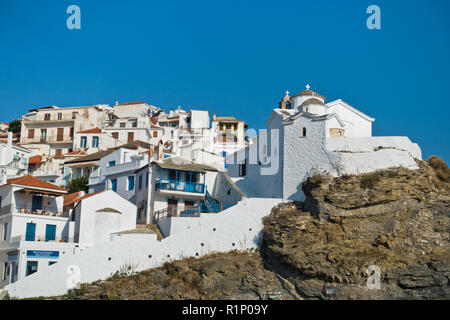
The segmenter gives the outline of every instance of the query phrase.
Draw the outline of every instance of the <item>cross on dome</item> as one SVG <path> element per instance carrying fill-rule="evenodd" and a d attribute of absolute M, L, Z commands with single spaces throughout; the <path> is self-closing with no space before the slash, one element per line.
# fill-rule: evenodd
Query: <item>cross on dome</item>
<path fill-rule="evenodd" d="M 290 92 L 288 90 L 285 92 L 287 96 L 288 96 Z"/>
<path fill-rule="evenodd" d="M 307 91 L 308 90 L 310 89 L 310 85 L 308 83 L 306 86 Z"/>

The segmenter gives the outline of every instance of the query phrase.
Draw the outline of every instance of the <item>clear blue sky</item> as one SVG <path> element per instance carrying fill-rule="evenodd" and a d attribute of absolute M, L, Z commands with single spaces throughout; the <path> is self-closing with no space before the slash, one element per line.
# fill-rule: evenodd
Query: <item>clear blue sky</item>
<path fill-rule="evenodd" d="M 49 105 L 74 106 L 142 100 L 160 107 L 202 108 L 221 116 L 234 116 L 247 121 L 252 128 L 260 128 L 287 89 L 292 93 L 299 93 L 308 82 L 312 89 L 332 100 L 340 98 L 376 119 L 373 129 L 373 135 L 406 135 L 422 147 L 424 158 L 436 153 L 450 163 L 449 131 L 450 71 L 450 0 L 377 1 L 373 0 L 257 1 L 212 0 L 198 1 L 118 1 L 82 0 L 34 1 L 0 0 L 0 122 L 20 117 L 27 109 Z M 66 25 L 66 7 L 76 3 L 81 9 L 81 30 L 67 30 Z M 381 9 L 381 30 L 369 30 L 366 26 L 366 7 L 376 3 Z"/>

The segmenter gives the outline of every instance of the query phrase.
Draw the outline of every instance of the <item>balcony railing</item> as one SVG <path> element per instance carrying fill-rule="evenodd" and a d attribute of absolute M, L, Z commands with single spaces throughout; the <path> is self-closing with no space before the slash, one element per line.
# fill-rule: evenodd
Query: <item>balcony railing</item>
<path fill-rule="evenodd" d="M 203 194 L 205 191 L 205 186 L 203 183 L 181 182 L 181 181 L 166 179 L 168 180 L 158 180 L 156 183 L 155 188 L 156 186 L 156 191 L 160 190 L 179 191 L 184 192 L 199 193 Z"/>
<path fill-rule="evenodd" d="M 16 243 L 22 241 L 29 241 L 48 242 L 57 242 L 68 243 L 69 241 L 68 237 L 58 236 L 56 236 L 54 240 L 48 240 L 47 241 L 46 236 L 36 235 L 33 237 L 32 238 L 31 236 L 32 240 L 28 240 L 30 239 L 29 235 L 28 237 L 25 235 L 20 235 L 11 238 L 10 243 Z"/>
<path fill-rule="evenodd" d="M 70 135 L 51 135 L 49 136 L 39 136 L 31 138 L 25 137 L 27 138 L 22 138 L 22 143 L 60 143 L 73 142 L 73 137 Z"/>
<path fill-rule="evenodd" d="M 17 210 L 16 212 L 24 214 L 29 214 L 45 216 L 58 217 L 63 217 L 64 219 L 64 214 L 62 211 L 56 212 L 54 212 L 46 210 L 46 211 L 39 209 L 32 210 L 23 208 L 17 208 Z"/>

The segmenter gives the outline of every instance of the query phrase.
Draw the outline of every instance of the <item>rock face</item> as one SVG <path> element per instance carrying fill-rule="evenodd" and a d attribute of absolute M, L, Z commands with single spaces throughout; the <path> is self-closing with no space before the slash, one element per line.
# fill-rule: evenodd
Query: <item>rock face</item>
<path fill-rule="evenodd" d="M 56 299 L 131 299 L 136 300 L 140 299 L 161 300 L 182 299 L 242 299 L 246 300 L 263 299 L 297 299 L 298 296 L 293 288 L 279 277 L 265 268 L 262 261 L 257 253 L 241 252 L 233 252 L 226 254 L 213 254 L 197 259 L 192 258 L 165 264 L 163 267 L 149 270 L 128 277 L 115 276 L 105 281 L 101 281 L 87 285 L 83 285 L 71 295 L 62 296 Z"/>
<path fill-rule="evenodd" d="M 314 176 L 302 185 L 307 199 L 302 204 L 286 203 L 274 208 L 271 215 L 266 219 L 261 253 L 268 267 L 285 278 L 294 285 L 298 294 L 304 298 L 331 299 L 450 299 L 450 244 L 449 240 L 450 218 L 450 199 L 449 184 L 440 180 L 427 162 L 419 162 L 420 169 L 413 171 L 401 168 L 378 171 L 373 173 L 335 178 L 328 176 Z M 367 283 L 369 276 L 367 269 L 374 264 L 380 269 L 380 289 L 369 289 Z"/>
<path fill-rule="evenodd" d="M 316 176 L 309 179 L 302 185 L 307 198 L 304 203 L 285 203 L 278 205 L 264 221 L 263 240 L 260 247 L 260 253 L 242 253 L 214 254 L 198 259 L 188 259 L 172 263 L 128 277 L 114 277 L 108 280 L 84 286 L 71 296 L 61 297 L 72 299 L 450 299 L 450 293 L 450 189 L 448 168 L 434 169 L 426 162 L 418 162 L 420 169 L 413 171 L 401 168 L 378 171 L 373 173 L 335 178 L 328 176 Z M 369 280 L 368 266 L 380 271 L 380 289 Z"/>

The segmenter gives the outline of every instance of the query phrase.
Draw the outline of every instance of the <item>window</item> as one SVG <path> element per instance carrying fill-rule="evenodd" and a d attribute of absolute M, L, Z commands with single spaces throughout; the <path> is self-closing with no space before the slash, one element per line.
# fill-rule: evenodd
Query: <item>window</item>
<path fill-rule="evenodd" d="M 28 138 L 32 139 L 33 137 L 34 139 L 34 134 L 35 130 L 33 129 L 29 129 L 28 132 Z"/>
<path fill-rule="evenodd" d="M 50 115 L 51 114 L 48 113 L 44 114 L 44 120 L 50 120 Z"/>
<path fill-rule="evenodd" d="M 112 167 L 116 165 L 116 161 L 109 161 L 108 164 L 109 167 Z"/>
<path fill-rule="evenodd" d="M 45 241 L 52 241 L 56 240 L 56 225 L 51 225 L 47 224 L 46 226 Z"/>
<path fill-rule="evenodd" d="M 135 121 L 133 122 L 132 123 L 132 127 L 137 127 L 137 122 Z"/>
<path fill-rule="evenodd" d="M 291 103 L 288 101 L 286 101 L 286 106 L 285 104 L 286 109 L 291 109 Z"/>
<path fill-rule="evenodd" d="M 7 237 L 8 227 L 8 223 L 4 223 L 3 226 L 3 241 L 6 241 Z"/>
<path fill-rule="evenodd" d="M 174 170 L 170 170 L 169 173 L 169 180 L 177 180 L 178 176 L 177 172 Z"/>
<path fill-rule="evenodd" d="M 77 115 L 77 112 L 72 112 L 72 119 L 75 119 Z"/>
<path fill-rule="evenodd" d="M 135 184 L 135 177 L 133 176 L 129 176 L 128 179 L 128 189 L 126 190 L 130 191 L 134 190 Z"/>
<path fill-rule="evenodd" d="M 128 132 L 128 138 L 127 142 L 130 143 L 134 141 L 134 132 Z"/>
<path fill-rule="evenodd" d="M 41 129 L 41 134 L 40 139 L 41 141 L 45 141 L 46 139 L 47 133 L 47 129 Z"/>
<path fill-rule="evenodd" d="M 149 174 L 147 171 L 146 173 L 146 187 L 148 187 L 149 178 Z"/>
<path fill-rule="evenodd" d="M 62 120 L 62 113 L 58 113 L 57 116 L 57 120 Z"/>
<path fill-rule="evenodd" d="M 49 261 L 48 264 L 48 266 L 50 266 L 58 262 L 56 261 Z"/>
<path fill-rule="evenodd" d="M 303 137 L 306 137 L 306 129 L 307 128 L 303 127 L 302 134 Z"/>
<path fill-rule="evenodd" d="M 153 131 L 153 137 L 156 138 L 158 137 L 158 132 L 157 131 Z"/>
<path fill-rule="evenodd" d="M 43 196 L 33 195 L 32 200 L 32 210 L 42 210 L 43 206 Z"/>
<path fill-rule="evenodd" d="M 140 190 L 142 189 L 143 175 L 139 175 L 138 180 L 138 189 Z"/>
<path fill-rule="evenodd" d="M 239 165 L 239 176 L 241 176 L 241 177 L 246 175 L 246 160 L 242 160 L 244 161 L 240 164 Z"/>
<path fill-rule="evenodd" d="M 127 125 L 125 124 L 127 123 L 123 122 L 121 124 L 120 122 L 120 127 L 123 128 Z"/>
<path fill-rule="evenodd" d="M 114 139 L 118 139 L 118 132 L 114 132 L 113 131 L 112 136 Z"/>
<path fill-rule="evenodd" d="M 87 146 L 87 137 L 85 136 L 81 136 L 80 148 L 81 146 L 82 148 Z"/>
<path fill-rule="evenodd" d="M 111 182 L 111 190 L 115 192 L 117 191 L 117 179 L 112 179 Z"/>
<path fill-rule="evenodd" d="M 93 136 L 92 139 L 92 147 L 96 148 L 97 146 L 98 148 L 99 142 L 99 137 L 97 136 Z"/>
<path fill-rule="evenodd" d="M 227 169 L 228 167 L 228 165 L 226 159 L 227 152 L 223 151 L 221 154 L 223 158 L 224 157 L 225 158 L 224 163 L 224 168 Z"/>
<path fill-rule="evenodd" d="M 36 261 L 27 261 L 26 276 L 30 275 L 36 272 L 37 272 L 38 268 L 38 262 Z"/>
<path fill-rule="evenodd" d="M 61 156 L 62 154 L 62 149 L 56 149 L 55 152 L 55 156 Z"/>
<path fill-rule="evenodd" d="M 36 224 L 32 223 L 27 223 L 26 228 L 26 232 L 25 241 L 35 241 Z"/>

